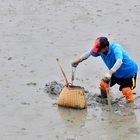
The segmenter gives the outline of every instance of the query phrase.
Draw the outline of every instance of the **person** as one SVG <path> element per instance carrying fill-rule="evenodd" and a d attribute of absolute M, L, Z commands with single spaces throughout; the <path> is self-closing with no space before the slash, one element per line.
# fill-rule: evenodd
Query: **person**
<path fill-rule="evenodd" d="M 95 41 L 93 46 L 91 50 L 84 53 L 75 61 L 71 63 L 72 67 L 77 67 L 79 63 L 80 63 L 85 60 L 91 56 L 96 57 L 100 56 L 108 68 L 109 70 L 105 75 L 100 81 L 101 97 L 103 98 L 107 98 L 107 89 L 108 89 L 116 84 L 120 85 L 119 86 L 119 89 L 125 97 L 126 101 L 126 102 L 130 102 L 134 101 L 133 90 L 136 86 L 136 81 L 138 69 L 138 65 L 137 64 L 128 54 L 119 43 L 115 42 L 110 42 L 107 37 L 98 37 Z"/>

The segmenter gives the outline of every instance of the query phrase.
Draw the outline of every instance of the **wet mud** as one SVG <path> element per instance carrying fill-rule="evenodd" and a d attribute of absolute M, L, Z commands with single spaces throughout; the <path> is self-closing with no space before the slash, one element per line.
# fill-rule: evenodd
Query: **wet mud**
<path fill-rule="evenodd" d="M 139 99 L 140 83 L 139 73 L 138 71 L 137 85 L 134 91 L 136 94 L 134 104 L 126 104 L 124 97 L 112 105 L 113 110 L 109 111 L 106 101 L 97 102 L 96 98 L 99 93 L 99 81 L 104 75 L 108 71 L 100 58 L 91 58 L 79 64 L 75 72 L 74 81 L 71 81 L 72 73 L 71 63 L 84 52 L 90 50 L 93 44 L 93 40 L 99 36 L 104 36 L 108 37 L 110 41 L 116 41 L 121 44 L 135 61 L 140 65 L 139 52 L 139 47 L 140 41 L 139 37 L 140 19 L 140 4 L 138 0 L 116 1 L 109 0 L 105 1 L 101 0 L 91 1 L 92 0 L 80 1 L 52 0 L 48 1 L 42 0 L 26 0 L 22 1 L 12 0 L 11 1 L 3 0 L 0 5 L 1 10 L 0 15 L 0 43 L 1 41 L 0 54 L 1 65 L 0 74 L 0 87 L 1 91 L 0 106 L 1 115 L 0 116 L 0 139 L 5 140 L 78 140 L 140 140 L 140 97 Z M 88 104 L 87 108 L 82 110 L 60 107 L 56 104 L 59 94 L 65 83 L 63 76 L 55 58 L 59 58 L 66 75 L 69 82 L 73 82 L 74 85 L 80 86 L 85 88 L 85 94 Z M 117 85 L 110 90 L 112 102 L 122 97 Z M 48 88 L 48 85 L 55 80 L 58 85 Z"/>
<path fill-rule="evenodd" d="M 62 90 L 65 85 L 56 81 L 50 81 L 52 82 L 48 82 L 45 86 L 44 91 L 50 98 L 55 100 L 56 102 L 51 105 L 58 108 L 58 110 L 59 114 L 67 127 L 72 127 L 73 131 L 76 128 L 84 128 L 86 127 L 86 123 L 91 120 L 96 118 L 97 120 L 95 121 L 100 122 L 102 122 L 109 125 L 107 128 L 110 132 L 111 127 L 117 132 L 120 126 L 117 124 L 120 123 L 123 127 L 123 123 L 128 125 L 130 127 L 132 122 L 132 124 L 137 122 L 135 114 L 135 110 L 140 109 L 140 103 L 139 105 L 140 98 L 139 96 L 135 97 L 135 101 L 130 103 L 126 103 L 125 101 L 125 97 L 123 95 L 119 98 L 115 98 L 115 96 L 110 93 L 111 99 L 112 110 L 109 110 L 108 105 L 107 99 L 103 99 L 99 98 L 99 94 L 91 92 L 87 90 L 86 90 L 83 86 L 85 95 L 87 102 L 87 108 L 82 110 L 70 108 L 71 107 L 66 107 L 58 106 L 57 104 L 57 100 Z M 138 131 L 139 127 L 138 126 L 133 128 L 129 128 L 129 136 L 127 137 L 123 135 L 120 137 L 124 137 L 121 139 L 129 139 L 130 137 L 130 132 L 132 137 L 134 137 L 133 133 L 135 133 L 137 138 L 139 137 L 139 133 Z M 106 135 L 100 136 L 99 139 L 120 139 L 115 136 L 115 134 L 112 134 L 111 138 Z M 75 139 L 81 137 L 76 135 L 76 136 L 71 132 L 70 131 L 67 135 L 67 139 Z M 106 129 L 105 125 L 104 128 L 106 131 Z M 84 137 L 81 136 L 83 140 Z"/>

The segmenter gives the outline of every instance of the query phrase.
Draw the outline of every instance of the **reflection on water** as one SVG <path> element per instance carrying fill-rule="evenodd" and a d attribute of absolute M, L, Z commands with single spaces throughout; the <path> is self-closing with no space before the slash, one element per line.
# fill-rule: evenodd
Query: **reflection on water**
<path fill-rule="evenodd" d="M 88 132 L 88 136 L 90 139 L 95 138 L 97 139 L 95 140 L 129 140 L 133 139 L 138 140 L 140 136 L 139 129 L 140 131 L 140 127 L 137 121 L 137 119 L 134 107 L 137 104 L 134 102 L 135 103 L 124 104 L 120 106 L 117 107 L 117 105 L 113 106 L 113 111 L 108 111 L 108 107 L 107 105 L 101 106 L 103 107 L 96 105 L 92 106 L 88 106 L 87 109 L 79 110 L 63 107 L 59 107 L 58 105 L 58 112 L 63 121 L 64 124 L 66 128 L 65 129 L 65 133 L 67 137 L 67 138 L 76 139 L 86 139 L 86 135 Z"/>
<path fill-rule="evenodd" d="M 85 125 L 85 119 L 87 115 L 87 110 L 85 109 L 81 110 L 73 109 L 65 107 L 62 107 L 58 106 L 58 111 L 64 123 L 67 127 L 76 127 L 80 128 Z"/>
<path fill-rule="evenodd" d="M 104 133 L 106 134 L 108 139 L 115 137 L 119 140 L 129 139 L 133 138 L 134 139 L 138 139 L 139 135 L 139 125 L 137 125 L 137 121 L 136 114 L 135 114 L 133 106 L 134 106 L 134 103 L 128 103 L 130 104 L 125 104 L 122 108 L 119 113 L 117 112 L 105 112 L 105 110 L 103 110 L 102 115 L 104 119 L 103 123 L 102 124 L 102 128 L 104 129 Z"/>

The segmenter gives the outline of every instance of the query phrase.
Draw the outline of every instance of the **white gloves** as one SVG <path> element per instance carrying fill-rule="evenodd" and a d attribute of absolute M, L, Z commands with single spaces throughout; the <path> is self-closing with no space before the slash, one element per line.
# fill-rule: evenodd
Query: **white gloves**
<path fill-rule="evenodd" d="M 106 74 L 105 75 L 103 79 L 104 81 L 109 82 L 111 79 L 112 74 L 108 73 Z"/>

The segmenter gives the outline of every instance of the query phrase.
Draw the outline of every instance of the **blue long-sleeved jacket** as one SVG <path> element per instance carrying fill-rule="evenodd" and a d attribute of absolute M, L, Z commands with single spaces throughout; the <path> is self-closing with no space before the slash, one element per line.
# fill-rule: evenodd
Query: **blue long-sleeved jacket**
<path fill-rule="evenodd" d="M 133 76 L 134 76 L 135 72 L 136 74 L 138 70 L 138 67 L 136 63 L 127 53 L 122 47 L 120 44 L 114 42 L 110 42 L 109 47 L 108 54 L 106 55 L 100 52 L 98 53 L 94 53 L 91 49 L 90 54 L 95 57 L 100 56 L 101 56 L 101 57 L 108 68 L 110 70 L 113 66 L 115 63 L 117 59 L 121 58 L 123 62 L 121 66 L 114 74 L 117 78 L 129 78 Z"/>

